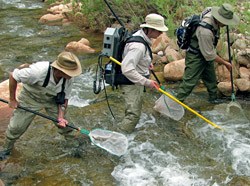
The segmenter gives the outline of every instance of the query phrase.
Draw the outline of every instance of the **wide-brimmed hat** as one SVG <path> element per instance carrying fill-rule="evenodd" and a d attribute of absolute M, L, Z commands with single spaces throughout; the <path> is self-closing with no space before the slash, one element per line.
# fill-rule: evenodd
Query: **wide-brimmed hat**
<path fill-rule="evenodd" d="M 225 3 L 220 7 L 212 7 L 212 8 L 211 12 L 213 17 L 220 22 L 225 25 L 236 25 L 238 24 L 240 20 L 238 16 L 233 12 L 233 9 L 231 5 L 226 3 Z"/>
<path fill-rule="evenodd" d="M 145 27 L 154 29 L 159 31 L 164 32 L 168 31 L 168 29 L 166 25 L 165 27 L 164 19 L 161 15 L 155 14 L 151 14 L 147 15 L 145 19 L 145 23 L 141 24 L 140 27 L 143 28 Z"/>
<path fill-rule="evenodd" d="M 78 58 L 73 53 L 64 51 L 65 52 L 62 52 L 58 55 L 57 60 L 56 60 L 50 65 L 53 67 L 63 72 L 69 76 L 72 77 L 80 75 L 82 72 L 82 70 L 80 62 Z"/>

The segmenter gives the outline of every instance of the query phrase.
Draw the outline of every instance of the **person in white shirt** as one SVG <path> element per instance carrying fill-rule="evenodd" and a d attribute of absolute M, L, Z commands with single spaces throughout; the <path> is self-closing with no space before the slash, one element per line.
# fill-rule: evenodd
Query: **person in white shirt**
<path fill-rule="evenodd" d="M 82 72 L 82 68 L 79 60 L 72 52 L 61 52 L 53 63 L 46 61 L 37 62 L 30 65 L 24 65 L 10 73 L 9 78 L 9 107 L 15 109 L 9 123 L 6 133 L 5 143 L 3 149 L 0 153 L 0 160 L 5 159 L 11 152 L 17 139 L 19 139 L 24 133 L 32 122 L 36 114 L 16 108 L 19 106 L 25 107 L 37 112 L 41 111 L 43 108 L 51 117 L 56 117 L 58 121 L 57 126 L 60 134 L 64 135 L 67 139 L 72 133 L 72 129 L 67 127 L 68 122 L 64 117 L 67 108 L 69 96 L 72 89 L 73 77 L 80 75 Z M 17 83 L 22 83 L 23 85 L 22 89 L 17 99 L 16 95 Z M 54 99 L 58 97 L 61 99 Z"/>

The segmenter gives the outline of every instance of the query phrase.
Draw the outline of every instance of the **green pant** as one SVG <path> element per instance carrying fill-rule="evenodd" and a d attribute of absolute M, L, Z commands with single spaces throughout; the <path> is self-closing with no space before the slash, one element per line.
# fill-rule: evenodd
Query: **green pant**
<path fill-rule="evenodd" d="M 36 115 L 30 112 L 26 111 L 22 109 L 15 109 L 9 123 L 6 133 L 6 140 L 4 146 L 4 150 L 6 150 L 10 151 L 13 149 L 15 141 L 21 137 L 22 135 L 28 128 Z M 26 91 L 22 90 L 19 97 L 19 102 L 20 106 L 29 108 L 30 109 L 38 112 L 45 108 L 46 113 L 52 117 L 57 118 L 58 108 L 58 107 L 53 99 L 52 98 L 49 102 L 48 100 L 49 98 L 45 95 L 40 95 L 42 99 L 37 100 L 33 99 L 30 94 Z M 71 132 L 73 130 L 67 127 L 65 128 L 58 128 L 58 132 L 66 137 L 72 135 Z"/>
<path fill-rule="evenodd" d="M 206 87 L 209 94 L 209 99 L 213 100 L 217 98 L 217 83 L 215 71 L 214 66 L 214 61 L 206 61 L 203 56 L 199 53 L 197 54 L 193 54 L 187 51 L 185 61 L 185 65 L 186 65 L 182 83 L 180 85 L 178 92 L 177 97 L 180 101 L 184 101 L 189 95 L 197 84 L 200 79 L 202 79 L 204 84 Z"/>
<path fill-rule="evenodd" d="M 125 116 L 121 123 L 120 122 L 119 127 L 122 131 L 130 133 L 132 132 L 139 121 L 141 113 L 142 107 L 143 98 L 142 96 L 144 88 L 143 86 L 135 85 L 122 85 L 121 88 L 122 93 L 125 100 Z"/>

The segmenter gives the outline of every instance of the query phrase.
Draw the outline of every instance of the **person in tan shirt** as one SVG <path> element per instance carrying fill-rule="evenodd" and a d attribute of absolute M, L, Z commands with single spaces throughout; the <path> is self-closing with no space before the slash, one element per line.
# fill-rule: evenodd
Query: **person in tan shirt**
<path fill-rule="evenodd" d="M 123 55 L 122 66 L 121 64 L 122 73 L 134 84 L 130 85 L 120 85 L 123 96 L 125 100 L 125 116 L 122 121 L 122 122 L 118 124 L 118 128 L 124 132 L 129 133 L 133 132 L 134 129 L 140 118 L 142 106 L 142 94 L 145 86 L 146 87 L 154 88 L 159 86 L 157 82 L 153 80 L 148 79 L 149 75 L 150 75 L 149 70 L 152 60 L 150 56 L 150 52 L 147 48 L 143 43 L 136 42 L 132 42 L 126 44 Z M 163 17 L 157 14 L 148 14 L 145 19 L 145 23 L 140 25 L 141 29 L 132 35 L 135 36 L 140 36 L 146 41 L 149 46 L 151 46 L 151 39 L 156 38 L 163 32 L 166 32 L 168 29 L 165 25 Z"/>
<path fill-rule="evenodd" d="M 225 3 L 220 7 L 211 7 L 206 9 L 202 14 L 202 22 L 211 25 L 212 30 L 202 26 L 198 26 L 195 33 L 191 39 L 191 43 L 186 53 L 185 62 L 185 71 L 182 80 L 183 80 L 179 87 L 177 95 L 177 99 L 183 102 L 187 98 L 201 78 L 206 87 L 209 95 L 209 102 L 215 104 L 222 102 L 217 98 L 217 83 L 215 71 L 214 66 L 214 61 L 221 64 L 225 65 L 230 72 L 232 67 L 229 62 L 223 59 L 217 55 L 216 50 L 216 45 L 218 40 L 221 27 L 228 25 L 235 25 L 239 23 L 239 17 L 233 13 L 233 7 L 229 4 Z"/>

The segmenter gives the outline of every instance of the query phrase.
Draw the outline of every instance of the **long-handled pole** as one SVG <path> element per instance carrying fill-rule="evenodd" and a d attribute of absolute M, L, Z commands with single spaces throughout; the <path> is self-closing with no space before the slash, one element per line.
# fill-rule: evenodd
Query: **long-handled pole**
<path fill-rule="evenodd" d="M 188 106 L 183 103 L 170 94 L 160 88 L 157 89 L 157 90 L 162 93 L 169 97 L 171 99 L 178 103 L 188 110 L 196 115 L 200 118 L 202 119 L 214 127 L 219 129 L 223 129 L 222 128 L 206 118 L 194 110 L 192 109 Z M 114 58 L 110 56 L 107 56 L 108 58 L 119 65 L 121 65 L 121 62 L 120 62 Z"/>
<path fill-rule="evenodd" d="M 229 30 L 229 26 L 227 25 L 226 29 L 227 27 L 227 35 L 228 49 L 229 61 L 232 66 L 231 52 L 230 47 L 230 41 Z M 233 75 L 233 71 L 232 73 L 233 69 L 233 67 L 230 71 L 231 85 L 232 92 L 231 97 L 232 101 L 235 101 L 235 94 L 234 90 Z"/>
<path fill-rule="evenodd" d="M 18 106 L 17 108 L 19 108 L 23 110 L 27 111 L 42 117 L 50 120 L 54 122 L 57 122 L 58 124 L 58 120 L 52 117 L 48 116 L 44 114 L 30 109 L 25 107 L 23 107 L 19 105 Z M 80 129 L 74 126 L 67 124 L 67 127 L 77 130 L 81 130 Z M 8 101 L 1 98 L 0 97 L 0 101 L 8 104 L 9 103 Z"/>
<path fill-rule="evenodd" d="M 128 147 L 128 141 L 125 135 L 124 135 L 120 133 L 101 129 L 95 129 L 91 131 L 90 131 L 86 129 L 81 129 L 67 124 L 67 127 L 77 130 L 82 134 L 87 135 L 90 139 L 92 143 L 101 148 L 115 155 L 121 156 L 121 155 L 125 154 L 126 151 Z M 25 107 L 19 106 L 18 107 L 19 109 L 23 109 L 24 110 L 40 116 L 44 118 L 48 119 L 54 122 L 59 122 L 54 118 L 30 109 Z M 5 100 L 0 98 L 0 102 L 1 101 L 8 104 L 9 102 Z"/>

